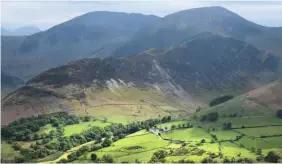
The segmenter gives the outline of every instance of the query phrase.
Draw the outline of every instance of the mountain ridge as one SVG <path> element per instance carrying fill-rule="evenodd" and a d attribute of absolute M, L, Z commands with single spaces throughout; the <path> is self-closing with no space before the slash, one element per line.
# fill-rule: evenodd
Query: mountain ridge
<path fill-rule="evenodd" d="M 1 28 L 1 36 L 26 36 L 31 35 L 35 33 L 37 33 L 41 31 L 38 27 L 34 26 L 24 26 L 11 30 L 9 30 L 5 28 Z"/>
<path fill-rule="evenodd" d="M 132 55 L 151 47 L 161 48 L 178 44 L 192 36 L 202 32 L 210 32 L 221 35 L 233 37 L 254 45 L 263 50 L 274 51 L 272 52 L 281 55 L 281 49 L 278 43 L 279 39 L 281 40 L 282 36 L 282 27 L 275 28 L 258 25 L 243 18 L 237 14 L 221 7 L 204 7 L 202 8 L 198 8 L 185 10 L 170 14 L 153 24 L 149 27 L 141 30 L 135 35 L 131 41 L 125 44 L 114 52 L 115 55 L 122 56 Z M 263 38 L 267 36 L 268 38 L 268 43 Z M 273 29 L 277 31 L 273 35 Z"/>
<path fill-rule="evenodd" d="M 212 97 L 226 93 L 241 94 L 257 87 L 252 82 L 262 85 L 276 78 L 278 69 L 278 57 L 260 51 L 251 45 L 235 39 L 206 33 L 180 45 L 170 49 L 161 51 L 151 50 L 131 56 L 119 58 L 115 57 L 84 59 L 71 62 L 63 66 L 51 69 L 33 78 L 26 83 L 26 86 L 11 94 L 5 98 L 3 109 L 5 114 L 18 109 L 22 116 L 21 108 L 27 108 L 32 112 L 36 106 L 37 113 L 66 110 L 75 111 L 82 108 L 71 105 L 73 101 L 86 102 L 85 106 L 91 106 L 91 104 L 110 103 L 121 101 L 125 103 L 139 102 L 142 99 L 147 99 L 152 104 L 157 103 L 173 104 L 183 111 L 190 112 L 194 111 L 199 107 L 210 101 Z M 130 100 L 129 98 L 123 98 L 119 96 L 127 92 L 122 90 L 134 90 L 143 98 Z M 154 97 L 148 98 L 152 92 L 156 95 L 165 95 L 162 99 Z M 269 72 L 266 79 L 259 75 L 265 71 Z M 44 94 L 48 92 L 47 96 L 31 96 L 40 94 Z M 15 119 L 15 115 L 12 114 L 6 118 Z M 99 98 L 93 98 L 94 95 L 101 95 Z M 109 92 L 105 98 L 104 92 Z M 204 59 L 199 62 L 199 58 Z"/>

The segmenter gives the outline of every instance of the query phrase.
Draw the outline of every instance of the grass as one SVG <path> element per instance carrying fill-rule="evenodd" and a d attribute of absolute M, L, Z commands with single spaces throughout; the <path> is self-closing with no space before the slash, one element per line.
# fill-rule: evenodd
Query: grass
<path fill-rule="evenodd" d="M 253 147 L 256 148 L 262 148 L 260 149 L 270 148 L 270 146 L 267 142 L 260 138 L 251 138 L 244 136 L 246 137 L 244 137 L 238 141 L 234 142 L 239 145 L 243 145 L 245 148 L 250 149 Z"/>
<path fill-rule="evenodd" d="M 21 155 L 19 151 L 15 151 L 11 146 L 11 145 L 7 143 L 8 142 L 2 140 L 1 143 L 1 159 L 6 160 L 13 160 L 15 156 L 16 157 L 20 157 Z"/>
<path fill-rule="evenodd" d="M 208 152 L 215 153 L 219 153 L 220 152 L 219 148 L 219 144 L 217 143 L 204 143 L 203 145 L 199 146 L 197 146 L 197 148 L 202 149 Z"/>
<path fill-rule="evenodd" d="M 270 127 L 265 127 L 253 128 L 237 129 L 236 131 L 240 132 L 241 133 L 245 134 L 249 136 L 259 137 L 261 136 L 265 136 L 276 135 L 281 134 L 282 136 L 282 126 L 274 126 Z"/>
<path fill-rule="evenodd" d="M 156 149 L 154 150 L 143 152 L 138 153 L 130 154 L 116 158 L 115 162 L 126 162 L 124 161 L 134 163 L 137 158 L 140 161 L 145 162 L 149 162 L 154 152 L 158 150 L 159 149 Z"/>
<path fill-rule="evenodd" d="M 274 137 L 264 138 L 263 140 L 267 142 L 268 145 L 274 148 L 277 147 L 282 148 L 282 137 L 281 136 L 279 137 Z"/>
<path fill-rule="evenodd" d="M 221 130 L 223 126 L 223 123 L 227 122 L 231 122 L 233 128 L 241 128 L 242 126 L 249 127 L 258 126 L 277 125 L 282 125 L 282 120 L 272 116 L 264 116 L 254 117 L 251 116 L 247 117 L 226 117 L 224 118 L 220 117 L 218 121 L 214 122 L 201 122 L 197 121 L 197 124 L 200 124 L 203 128 L 208 129 L 208 128 L 210 129 L 214 128 L 217 130 Z"/>
<path fill-rule="evenodd" d="M 165 158 L 167 162 L 172 162 L 170 163 L 176 162 L 182 159 L 186 160 L 190 160 L 195 162 L 197 163 L 201 163 L 202 159 L 206 157 L 208 157 L 208 155 L 206 154 L 202 154 L 204 155 L 197 155 L 181 156 L 169 156 Z"/>
<path fill-rule="evenodd" d="M 147 160 L 150 159 L 153 152 L 157 150 L 157 149 L 164 148 L 170 144 L 166 141 L 161 139 L 157 136 L 153 134 L 149 133 L 151 134 L 139 135 L 128 136 L 122 139 L 115 142 L 110 146 L 94 152 L 91 152 L 87 153 L 87 159 L 90 159 L 91 154 L 93 153 L 97 154 L 98 157 L 102 157 L 103 155 L 108 154 L 112 155 L 116 161 L 117 162 L 127 161 L 130 162 L 134 162 L 136 158 L 140 160 L 141 159 Z"/>
<path fill-rule="evenodd" d="M 239 135 L 241 134 L 234 131 L 229 130 L 227 131 L 220 130 L 222 131 L 210 131 L 210 133 L 217 136 L 217 138 L 219 141 L 224 140 L 232 140 L 236 139 L 236 136 L 241 136 Z"/>
<path fill-rule="evenodd" d="M 55 130 L 57 129 L 50 124 L 48 124 L 44 126 L 40 128 L 41 129 L 37 132 L 36 133 L 40 135 L 46 133 L 44 134 L 48 134 L 50 131 Z"/>
<path fill-rule="evenodd" d="M 19 141 L 19 142 L 23 148 L 29 148 L 31 144 L 36 144 L 36 141 Z M 41 140 L 36 140 L 39 141 Z"/>
<path fill-rule="evenodd" d="M 168 115 L 169 115 L 169 113 L 163 109 L 151 105 L 127 104 L 124 104 L 120 105 L 105 105 L 97 107 L 91 107 L 87 109 L 88 114 L 91 115 L 98 117 L 104 117 L 108 118 L 109 121 L 119 123 L 127 123 L 130 121 L 139 121 L 148 119 L 152 118 L 161 117 Z"/>
<path fill-rule="evenodd" d="M 228 157 L 230 158 L 234 157 L 236 159 L 245 157 L 248 158 L 252 159 L 256 159 L 256 155 L 253 153 L 252 153 L 248 150 L 244 148 L 242 148 L 235 144 L 230 142 L 223 142 L 225 143 L 221 143 L 221 151 L 223 155 Z"/>
<path fill-rule="evenodd" d="M 53 161 L 49 161 L 52 163 L 53 162 L 57 162 L 62 159 L 64 158 L 67 159 L 67 157 L 70 153 L 75 151 L 84 146 L 88 146 L 92 145 L 95 141 L 92 141 L 85 143 L 78 146 L 74 147 L 69 150 L 65 152 L 60 156 Z"/>
<path fill-rule="evenodd" d="M 134 133 L 126 136 L 127 137 L 132 137 L 142 135 L 148 134 L 147 130 L 141 130 L 139 131 Z"/>
<path fill-rule="evenodd" d="M 164 138 L 176 140 L 182 140 L 186 141 L 199 142 L 203 139 L 208 142 L 212 139 L 210 134 L 205 130 L 201 128 L 190 128 L 188 129 L 174 130 L 171 132 L 164 134 L 163 135 Z"/>
<path fill-rule="evenodd" d="M 81 122 L 79 124 L 67 125 L 64 127 L 64 136 L 70 136 L 74 134 L 78 134 L 81 133 L 89 128 L 91 128 L 93 126 L 104 127 L 110 125 L 110 123 L 106 122 L 101 122 L 103 121 L 95 120 L 97 121 Z"/>
<path fill-rule="evenodd" d="M 263 116 L 272 114 L 272 112 L 268 110 L 265 106 L 260 105 L 246 98 L 246 95 L 242 95 L 237 97 L 236 97 L 233 99 L 222 104 L 210 108 L 200 113 L 205 113 L 211 111 L 215 112 L 216 111 L 221 115 L 229 115 L 235 113 L 239 114 L 243 116 Z"/>
<path fill-rule="evenodd" d="M 90 87 L 85 91 L 87 105 L 81 104 L 77 101 L 72 101 L 71 104 L 74 109 L 74 114 L 79 115 L 87 115 L 99 117 L 107 117 L 109 121 L 118 123 L 122 123 L 126 124 L 130 121 L 139 121 L 148 119 L 153 118 L 157 118 L 161 116 L 172 115 L 177 115 L 182 112 L 183 114 L 184 110 L 189 113 L 188 108 L 192 113 L 197 107 L 192 103 L 183 101 L 177 98 L 171 97 L 156 89 L 138 89 L 134 87 L 125 87 L 115 88 L 113 92 L 113 90 L 105 89 L 102 91 L 98 91 Z"/>

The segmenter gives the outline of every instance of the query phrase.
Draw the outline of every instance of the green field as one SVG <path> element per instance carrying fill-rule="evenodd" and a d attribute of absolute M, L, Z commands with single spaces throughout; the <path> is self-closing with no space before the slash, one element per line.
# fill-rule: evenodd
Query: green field
<path fill-rule="evenodd" d="M 142 135 L 148 134 L 147 130 L 141 130 L 139 131 L 134 133 L 126 136 L 127 138 L 130 137 Z"/>
<path fill-rule="evenodd" d="M 224 117 L 215 122 L 200 122 L 199 120 L 195 120 L 196 122 L 196 124 L 200 125 L 204 128 L 207 129 L 211 129 L 215 128 L 217 130 L 222 130 L 223 124 L 226 122 L 231 122 L 232 124 L 232 128 L 242 128 L 242 126 L 249 127 L 259 126 L 278 125 L 282 125 L 282 120 L 272 116 L 258 116 L 254 117 L 251 116 L 247 117 Z"/>
<path fill-rule="evenodd" d="M 97 121 L 82 122 L 78 124 L 68 125 L 67 124 L 64 128 L 64 135 L 66 136 L 70 136 L 74 134 L 78 134 L 88 129 L 89 128 L 93 127 L 91 126 L 104 127 L 110 125 L 111 123 L 99 121 L 100 120 L 95 120 Z"/>
<path fill-rule="evenodd" d="M 228 130 L 225 131 L 222 130 L 218 131 L 210 131 L 211 134 L 216 135 L 218 140 L 232 140 L 236 139 L 236 136 L 241 136 L 239 135 L 241 134 L 231 130 L 226 131 Z"/>
<path fill-rule="evenodd" d="M 134 162 L 136 158 L 137 159 L 143 159 L 148 162 L 147 160 L 149 160 L 154 151 L 158 149 L 165 148 L 168 144 L 169 146 L 169 142 L 163 140 L 154 134 L 147 134 L 143 135 L 135 135 L 127 136 L 126 138 L 119 140 L 115 142 L 110 146 L 94 152 L 91 152 L 87 153 L 87 159 L 90 159 L 91 154 L 93 153 L 97 154 L 98 157 L 102 157 L 103 155 L 108 154 L 112 156 L 116 159 L 116 162 L 124 162 L 122 161 Z M 137 134 L 140 133 L 142 134 L 144 132 L 137 132 Z"/>
<path fill-rule="evenodd" d="M 239 129 L 235 130 L 246 135 L 251 136 L 257 137 L 264 136 L 278 135 L 282 135 L 282 126 L 272 126 L 271 127 L 267 127 L 251 128 Z"/>
<path fill-rule="evenodd" d="M 234 157 L 235 159 L 238 158 L 244 157 L 254 159 L 256 158 L 256 155 L 253 153 L 252 153 L 248 150 L 244 148 L 242 148 L 237 145 L 233 143 L 227 142 L 223 142 L 225 143 L 221 143 L 221 150 L 223 155 L 229 157 L 229 158 Z"/>
<path fill-rule="evenodd" d="M 167 139 L 180 140 L 188 141 L 193 142 L 200 142 L 203 138 L 206 142 L 210 142 L 212 138 L 210 134 L 205 130 L 200 128 L 190 128 L 188 129 L 174 130 L 171 132 L 166 133 L 162 135 L 163 137 Z"/>

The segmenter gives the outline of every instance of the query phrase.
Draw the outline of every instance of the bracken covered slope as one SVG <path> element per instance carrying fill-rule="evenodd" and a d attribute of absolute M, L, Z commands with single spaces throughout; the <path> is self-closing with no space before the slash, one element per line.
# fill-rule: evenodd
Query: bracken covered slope
<path fill-rule="evenodd" d="M 55 111 L 67 110 L 72 112 L 79 108 L 82 109 L 81 105 L 75 106 L 72 102 L 78 102 L 86 106 L 91 106 L 100 105 L 104 103 L 109 104 L 123 103 L 126 104 L 138 101 L 138 103 L 143 102 L 147 99 L 146 104 L 157 105 L 164 104 L 176 107 L 189 113 L 194 111 L 201 105 L 217 95 L 225 93 L 232 93 L 239 94 L 252 89 L 272 79 L 276 79 L 279 74 L 279 58 L 269 54 L 260 51 L 251 45 L 234 39 L 205 33 L 185 42 L 168 50 L 152 49 L 133 56 L 118 58 L 111 57 L 103 59 L 96 58 L 92 59 L 86 59 L 75 61 L 63 66 L 51 69 L 41 74 L 27 82 L 27 86 L 24 87 L 6 97 L 3 104 L 3 116 L 12 120 L 20 116 L 33 114 L 48 113 Z M 124 89 L 137 89 L 135 94 L 144 96 L 129 100 L 131 96 L 120 96 Z M 151 96 L 151 91 L 157 96 Z"/>

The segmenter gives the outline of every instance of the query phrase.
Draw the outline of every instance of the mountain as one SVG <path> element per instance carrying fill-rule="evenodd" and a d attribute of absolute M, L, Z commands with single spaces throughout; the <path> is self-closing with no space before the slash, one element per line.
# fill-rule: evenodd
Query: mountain
<path fill-rule="evenodd" d="M 114 12 L 98 11 L 96 12 L 91 12 L 75 18 L 55 26 L 49 29 L 26 37 L 14 53 L 13 57 L 10 53 L 4 54 L 3 53 L 4 59 L 3 63 L 4 67 L 8 65 L 14 69 L 4 70 L 23 79 L 29 79 L 37 74 L 42 72 L 47 69 L 55 67 L 77 59 L 98 56 L 106 56 L 122 43 L 128 41 L 139 28 L 146 26 L 159 19 L 158 17 L 150 15 L 133 14 Z M 22 70 L 26 74 L 20 74 L 15 70 Z"/>
<path fill-rule="evenodd" d="M 12 76 L 2 71 L 1 72 L 1 93 L 2 97 L 5 97 L 6 93 L 10 92 L 21 86 L 25 83 L 23 80 L 18 78 L 14 76 Z"/>
<path fill-rule="evenodd" d="M 10 33 L 10 31 L 4 28 L 1 28 L 1 36 L 4 35 L 9 35 Z"/>
<path fill-rule="evenodd" d="M 228 36 L 252 44 L 260 49 L 269 51 L 281 55 L 282 50 L 280 44 L 282 41 L 282 27 L 266 27 L 255 24 L 224 8 L 220 7 L 205 7 L 203 8 L 199 8 L 184 10 L 166 16 L 146 28 L 139 30 L 132 40 L 128 42 L 116 50 L 114 54 L 118 56 L 124 56 L 133 55 L 137 53 L 153 47 L 156 48 L 163 48 L 179 44 L 197 34 L 203 32 L 209 32 L 224 36 Z"/>
<path fill-rule="evenodd" d="M 109 105 L 124 104 L 122 105 L 134 104 L 149 105 L 150 107 L 142 109 L 143 112 L 148 112 L 152 110 L 151 106 L 162 105 L 167 107 L 156 110 L 152 114 L 173 112 L 167 109 L 174 109 L 174 114 L 189 113 L 193 112 L 198 108 L 203 106 L 216 96 L 229 93 L 234 94 L 241 94 L 277 78 L 281 74 L 279 69 L 279 57 L 260 51 L 252 45 L 246 43 L 232 38 L 219 36 L 208 33 L 203 33 L 181 44 L 169 49 L 153 49 L 131 56 L 120 58 L 114 57 L 86 59 L 71 62 L 63 66 L 51 69 L 29 80 L 25 86 L 5 97 L 2 108 L 3 109 L 2 118 L 4 124 L 19 117 L 55 112 L 56 111 L 66 111 L 80 115 L 84 115 L 92 111 L 97 115 L 108 117 L 112 112 L 106 113 L 112 108 L 99 108 L 104 105 Z M 139 118 L 131 115 L 134 109 L 130 108 L 130 119 Z M 125 114 L 123 109 L 117 116 L 123 117 Z M 97 111 L 102 111 L 96 113 L 94 107 L 98 107 Z"/>
<path fill-rule="evenodd" d="M 4 28 L 1 28 L 1 35 L 4 36 L 24 36 L 31 35 L 35 33 L 37 33 L 41 31 L 38 27 L 32 26 L 25 26 L 12 30 L 8 30 Z"/>

